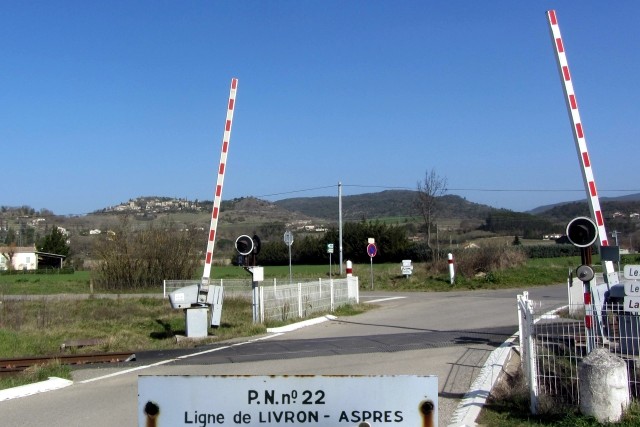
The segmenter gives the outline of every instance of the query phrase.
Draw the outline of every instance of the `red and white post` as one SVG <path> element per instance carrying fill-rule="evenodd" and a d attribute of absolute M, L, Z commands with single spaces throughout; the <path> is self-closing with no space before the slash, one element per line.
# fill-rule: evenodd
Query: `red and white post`
<path fill-rule="evenodd" d="M 217 181 L 215 190 L 213 207 L 210 226 L 209 235 L 206 253 L 204 271 L 201 283 L 205 286 L 209 284 L 213 253 L 219 214 L 225 173 L 233 119 L 238 82 L 238 78 L 232 78 L 231 85 L 222 144 L 220 160 L 218 170 Z"/>
<path fill-rule="evenodd" d="M 573 81 L 568 64 L 565 47 L 560 31 L 557 16 L 555 10 L 548 10 L 547 16 L 555 54 L 559 71 L 568 112 L 572 127 L 572 131 L 581 169 L 583 180 L 591 215 L 598 229 L 598 237 L 600 246 L 609 246 L 602 210 L 600 204 L 592 167 L 592 162 L 588 152 L 583 124 L 579 113 L 577 100 L 573 85 Z M 593 318 L 592 314 L 594 307 L 598 316 L 600 333 L 603 334 L 601 309 L 604 303 L 604 294 L 610 285 L 615 285 L 620 282 L 612 261 L 602 261 L 605 283 L 598 285 L 594 282 L 594 286 L 585 283 L 584 296 L 584 302 L 586 310 L 585 323 L 585 328 L 589 337 L 593 340 Z"/>
<path fill-rule="evenodd" d="M 223 139 L 213 206 L 203 275 L 199 288 L 200 301 L 204 300 L 211 308 L 210 325 L 217 328 L 220 324 L 224 293 L 221 285 L 210 285 L 210 277 L 211 267 L 220 207 L 230 139 L 232 126 L 238 80 L 234 77 L 231 82 L 231 86 L 226 117 Z"/>
<path fill-rule="evenodd" d="M 448 253 L 448 267 L 450 279 L 450 284 L 453 285 L 455 280 L 454 258 L 452 253 Z"/>
<path fill-rule="evenodd" d="M 567 107 L 572 126 L 572 131 L 581 169 L 586 193 L 592 218 L 598 227 L 598 239 L 601 246 L 609 246 L 604 220 L 604 216 L 601 209 L 592 167 L 592 162 L 588 153 L 583 124 L 580 117 L 577 100 L 574 90 L 573 83 L 567 60 L 565 48 L 560 31 L 556 14 L 554 10 L 547 11 L 547 13 L 554 49 L 562 83 Z M 606 261 L 603 265 L 607 281 L 610 285 L 618 283 L 618 276 L 611 261 Z"/>

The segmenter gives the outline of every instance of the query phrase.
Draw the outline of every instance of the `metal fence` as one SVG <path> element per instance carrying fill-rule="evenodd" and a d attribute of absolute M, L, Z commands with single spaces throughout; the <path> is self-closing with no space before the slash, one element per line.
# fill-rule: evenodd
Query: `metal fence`
<path fill-rule="evenodd" d="M 358 277 L 349 277 L 340 279 L 310 279 L 293 283 L 278 283 L 275 278 L 268 282 L 261 282 L 258 293 L 259 297 L 260 321 L 284 321 L 296 318 L 304 318 L 319 312 L 331 312 L 340 306 L 353 303 L 359 303 L 359 284 Z M 250 279 L 221 279 L 212 283 L 223 287 L 224 297 L 246 298 L 249 302 L 253 300 L 253 294 L 252 283 Z M 198 280 L 165 280 L 163 284 L 163 294 L 166 299 L 169 293 L 175 290 L 186 286 L 198 284 Z"/>
<path fill-rule="evenodd" d="M 546 307 L 541 303 L 530 300 L 526 291 L 517 297 L 519 320 L 519 341 L 523 371 L 529 387 L 532 414 L 538 413 L 540 398 L 549 397 L 555 402 L 577 407 L 579 403 L 579 388 L 578 365 L 591 349 L 605 348 L 625 361 L 628 369 L 630 394 L 632 398 L 638 398 L 640 394 L 640 316 L 624 311 L 621 304 L 608 304 L 590 320 L 585 321 L 585 304 L 572 304 L 557 308 Z"/>
<path fill-rule="evenodd" d="M 317 281 L 282 285 L 264 286 L 260 286 L 260 317 L 263 322 L 269 320 L 280 320 L 284 321 L 295 318 L 304 318 L 314 313 L 323 312 L 333 312 L 339 306 L 359 302 L 358 277 L 349 277 L 342 279 L 315 280 Z"/>

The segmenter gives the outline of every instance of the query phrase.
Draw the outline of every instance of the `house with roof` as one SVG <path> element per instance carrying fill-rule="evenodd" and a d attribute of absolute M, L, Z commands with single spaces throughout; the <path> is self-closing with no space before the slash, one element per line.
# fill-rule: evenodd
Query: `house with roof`
<path fill-rule="evenodd" d="M 0 246 L 0 271 L 10 270 L 9 269 L 25 271 L 34 270 L 41 268 L 61 268 L 66 255 L 54 254 L 39 251 L 34 247 Z"/>

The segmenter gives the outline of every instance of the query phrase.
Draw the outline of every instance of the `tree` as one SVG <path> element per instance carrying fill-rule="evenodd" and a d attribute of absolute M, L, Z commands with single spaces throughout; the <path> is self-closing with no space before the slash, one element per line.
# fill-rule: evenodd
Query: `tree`
<path fill-rule="evenodd" d="M 417 182 L 417 196 L 415 204 L 419 213 L 423 218 L 427 233 L 427 246 L 432 251 L 431 240 L 431 229 L 437 214 L 438 197 L 443 196 L 446 192 L 447 181 L 446 177 L 439 176 L 434 169 L 430 170 L 426 170 L 424 180 Z"/>
<path fill-rule="evenodd" d="M 17 244 L 17 235 L 15 231 L 10 227 L 9 227 L 6 234 L 5 238 L 4 243 L 8 245 L 13 244 L 11 243 Z"/>
<path fill-rule="evenodd" d="M 49 234 L 44 236 L 43 238 L 38 241 L 37 246 L 38 251 L 60 255 L 68 256 L 70 252 L 70 247 L 67 241 L 66 235 L 60 231 L 58 227 L 54 226 Z"/>
<path fill-rule="evenodd" d="M 165 279 L 180 280 L 194 279 L 200 267 L 201 254 L 198 248 L 202 237 L 196 229 L 183 230 L 174 223 L 165 222 L 158 226 L 151 224 L 145 229 L 135 229 L 126 216 L 114 230 L 101 235 L 94 243 L 93 252 L 99 262 L 92 275 L 95 285 L 101 289 L 140 289 L 157 286 Z"/>
<path fill-rule="evenodd" d="M 11 272 L 14 268 L 13 263 L 13 258 L 16 252 L 16 246 L 15 242 L 11 242 L 8 247 L 5 248 L 5 252 L 0 253 L 5 259 L 7 264 L 7 269 Z"/>

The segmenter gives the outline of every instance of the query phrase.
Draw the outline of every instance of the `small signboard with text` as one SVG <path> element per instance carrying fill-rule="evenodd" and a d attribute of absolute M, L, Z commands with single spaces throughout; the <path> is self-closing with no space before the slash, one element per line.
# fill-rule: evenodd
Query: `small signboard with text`
<path fill-rule="evenodd" d="M 401 271 L 402 275 L 408 276 L 412 274 L 413 268 L 412 261 L 410 260 L 402 260 Z"/>
<path fill-rule="evenodd" d="M 356 426 L 362 423 L 377 426 L 387 425 L 399 426 L 438 425 L 438 382 L 436 376 L 219 376 L 192 376 L 171 375 L 167 376 L 140 376 L 138 380 L 138 423 L 139 427 L 154 426 L 248 426 L 259 425 L 267 427 L 286 425 L 327 427 L 344 426 Z"/>

